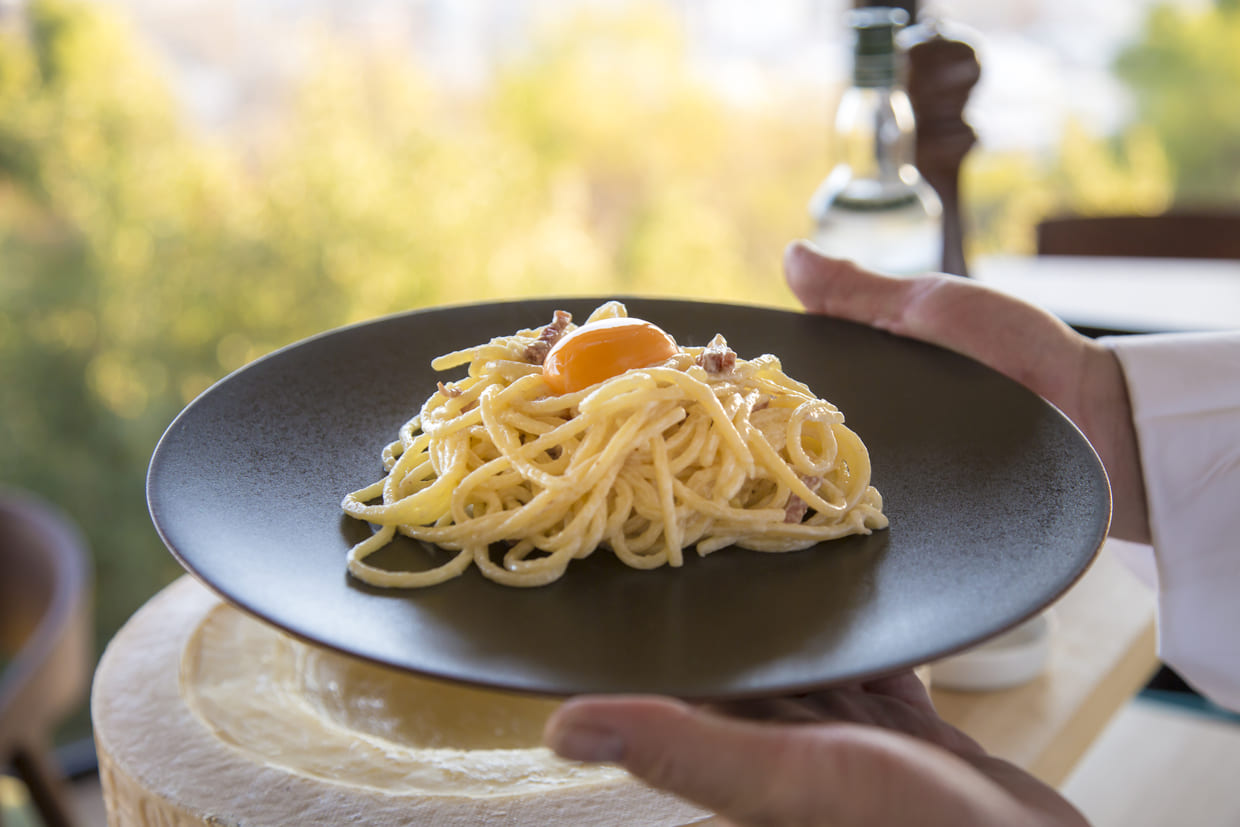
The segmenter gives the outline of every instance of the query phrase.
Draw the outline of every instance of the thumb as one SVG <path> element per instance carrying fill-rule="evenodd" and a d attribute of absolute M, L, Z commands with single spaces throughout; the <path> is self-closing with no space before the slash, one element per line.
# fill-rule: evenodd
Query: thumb
<path fill-rule="evenodd" d="M 909 279 L 873 274 L 848 261 L 824 257 L 806 242 L 795 242 L 786 249 L 784 264 L 788 284 L 808 311 L 852 321 L 949 349 L 996 369 L 1071 413 L 1073 400 L 1066 395 L 1078 391 L 1077 372 L 1081 371 L 1087 341 L 1051 313 L 972 280 L 941 274 L 927 274 Z"/>
<path fill-rule="evenodd" d="M 862 269 L 851 261 L 825 257 L 807 242 L 799 241 L 788 245 L 784 257 L 785 278 L 791 290 L 808 312 L 823 314 L 888 330 L 895 326 L 912 298 L 911 293 L 918 288 L 918 281 L 881 275 Z"/>
<path fill-rule="evenodd" d="M 773 725 L 728 718 L 666 698 L 644 697 L 585 698 L 568 701 L 549 718 L 544 739 L 559 756 L 575 760 L 616 763 L 647 783 L 697 803 L 739 825 L 824 823 L 841 826 L 883 823 L 909 823 L 959 825 L 995 823 L 978 817 L 1011 810 L 1007 798 L 956 756 L 882 729 L 848 724 L 808 725 Z"/>

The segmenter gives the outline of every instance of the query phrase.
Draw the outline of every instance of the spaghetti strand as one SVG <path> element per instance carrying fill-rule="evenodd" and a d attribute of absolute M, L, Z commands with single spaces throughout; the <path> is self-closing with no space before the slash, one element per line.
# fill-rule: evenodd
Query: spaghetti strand
<path fill-rule="evenodd" d="M 466 367 L 464 378 L 441 384 L 380 453 L 386 476 L 344 496 L 342 509 L 377 528 L 349 551 L 347 565 L 352 576 L 382 588 L 421 588 L 459 576 L 472 566 L 498 583 L 520 587 L 542 586 L 563 576 L 572 562 L 605 547 L 629 567 L 644 569 L 682 565 L 684 549 L 693 548 L 701 557 L 730 545 L 763 553 L 804 549 L 827 540 L 887 527 L 880 494 L 872 485 L 868 450 L 837 408 L 785 374 L 775 355 L 719 360 L 721 336 L 707 348 L 679 347 L 667 361 L 625 371 L 584 388 L 553 394 L 539 365 L 527 362 L 533 343 L 555 338 L 559 330 L 530 329 L 438 357 L 431 364 L 437 371 Z M 434 545 L 435 564 L 426 571 L 388 571 L 365 560 L 393 540 L 397 533 Z M 587 324 L 627 317 L 623 304 L 610 302 L 595 310 Z"/>

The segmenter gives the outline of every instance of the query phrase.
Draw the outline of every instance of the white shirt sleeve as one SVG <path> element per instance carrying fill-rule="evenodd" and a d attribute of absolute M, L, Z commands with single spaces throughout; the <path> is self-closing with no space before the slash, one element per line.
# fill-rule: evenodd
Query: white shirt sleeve
<path fill-rule="evenodd" d="M 1240 711 L 1240 332 L 1212 334 L 1164 334 L 1103 339 L 1122 363 L 1131 398 L 1147 493 L 1152 541 L 1158 573 L 1159 656 L 1199 691 L 1221 705 Z"/>

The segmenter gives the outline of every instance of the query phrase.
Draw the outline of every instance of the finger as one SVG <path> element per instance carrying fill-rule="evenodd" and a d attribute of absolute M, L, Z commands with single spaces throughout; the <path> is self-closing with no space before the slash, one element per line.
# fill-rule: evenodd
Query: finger
<path fill-rule="evenodd" d="M 936 710 L 925 685 L 912 670 L 902 672 L 866 681 L 861 684 L 861 688 L 868 693 L 888 696 L 902 701 L 917 709 L 934 714 Z"/>
<path fill-rule="evenodd" d="M 742 825 L 823 823 L 843 826 L 880 823 L 967 824 L 1012 823 L 978 819 L 978 809 L 1011 807 L 1005 796 L 990 787 L 958 757 L 908 738 L 874 728 L 850 725 L 794 726 L 768 725 L 721 717 L 666 698 L 578 698 L 565 703 L 549 720 L 545 740 L 560 756 L 576 760 L 616 762 L 650 785 L 673 792 Z M 917 821 L 929 808 L 936 818 Z"/>
<path fill-rule="evenodd" d="M 795 242 L 785 252 L 786 281 L 808 310 L 874 326 L 897 335 L 919 339 L 964 355 L 997 370 L 1053 403 L 1079 425 L 1098 451 L 1112 480 L 1115 509 L 1112 534 L 1142 543 L 1149 540 L 1148 515 L 1130 404 L 1120 365 L 1110 348 L 1081 336 L 1049 312 L 966 278 L 935 274 L 905 280 L 870 273 L 847 261 L 826 258 L 804 242 Z"/>
<path fill-rule="evenodd" d="M 798 241 L 788 246 L 784 261 L 786 280 L 807 310 L 874 326 L 904 336 L 916 338 L 981 359 L 995 350 L 995 335 L 1002 337 L 1011 330 L 1013 321 L 1019 321 L 1020 333 L 1026 336 L 1030 325 L 1039 333 L 1072 334 L 1071 329 L 1048 312 L 977 282 L 956 276 L 930 273 L 915 277 L 890 277 L 865 270 L 850 261 L 825 257 L 808 243 Z"/>
<path fill-rule="evenodd" d="M 776 813 L 783 816 L 764 823 L 802 822 L 809 813 L 802 788 L 814 789 L 821 786 L 804 778 L 805 766 L 815 765 L 828 780 L 833 776 L 829 767 L 804 755 L 804 739 L 776 735 L 789 729 L 715 715 L 669 699 L 636 697 L 572 699 L 560 707 L 547 723 L 546 742 L 560 756 L 576 760 L 616 762 L 652 786 L 675 793 L 743 825 L 758 823 Z"/>
<path fill-rule="evenodd" d="M 790 288 L 808 311 L 828 315 L 889 330 L 897 321 L 910 301 L 911 280 L 878 275 L 862 269 L 850 261 L 823 256 L 807 243 L 799 241 L 789 245 L 785 252 L 784 262 L 785 276 Z"/>
<path fill-rule="evenodd" d="M 813 706 L 800 697 L 782 697 L 784 698 L 754 699 L 711 703 L 703 706 L 705 710 L 723 715 L 751 720 L 787 723 L 820 723 L 824 719 Z"/>
<path fill-rule="evenodd" d="M 860 688 L 854 691 L 838 693 L 822 706 L 823 714 L 840 720 L 873 725 L 914 737 L 963 756 L 982 755 L 984 751 L 977 742 L 941 718 L 927 699 L 924 704 L 914 705 L 896 696 L 872 693 Z"/>
<path fill-rule="evenodd" d="M 824 257 L 805 242 L 795 242 L 784 253 L 787 283 L 809 311 L 857 322 L 949 349 L 985 364 L 1024 385 L 1066 411 L 1075 410 L 1080 377 L 1086 355 L 1087 340 L 1050 313 L 969 279 L 933 273 L 913 278 L 897 278 L 870 273 L 847 261 Z"/>

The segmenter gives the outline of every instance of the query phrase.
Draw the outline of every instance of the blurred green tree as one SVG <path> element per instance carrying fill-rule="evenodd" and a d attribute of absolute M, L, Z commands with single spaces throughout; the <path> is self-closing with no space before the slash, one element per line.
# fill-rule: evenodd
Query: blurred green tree
<path fill-rule="evenodd" d="M 1174 167 L 1176 201 L 1183 203 L 1222 203 L 1234 206 L 1240 199 L 1240 107 L 1237 103 L 1237 92 L 1240 88 L 1240 1 L 1217 0 L 1205 6 L 1158 5 L 1149 14 L 1140 39 L 1122 52 L 1116 63 L 1116 72 L 1133 91 L 1138 121 L 1148 125 L 1163 145 Z"/>
<path fill-rule="evenodd" d="M 166 367 L 176 344 L 154 346 L 149 335 L 167 327 L 149 291 L 161 292 L 156 249 L 178 234 L 167 206 L 185 193 L 174 193 L 176 180 L 196 177 L 202 167 L 186 149 L 169 96 L 153 81 L 154 71 L 132 53 L 129 34 L 105 17 L 62 2 L 38 2 L 29 7 L 28 31 L 5 30 L 0 41 L 0 307 L 0 372 L 3 376 L 3 413 L 0 417 L 0 461 L 4 482 L 35 490 L 67 510 L 84 528 L 96 550 L 97 579 L 109 589 L 108 599 L 99 601 L 100 629 L 114 630 L 130 611 L 174 570 L 166 556 L 153 554 L 157 544 L 143 512 L 143 470 L 153 440 L 172 409 L 161 400 L 174 377 Z M 184 351 L 185 371 L 196 369 Z"/>
<path fill-rule="evenodd" d="M 1115 72 L 1131 91 L 1135 107 L 1133 121 L 1113 136 L 1091 135 L 1074 123 L 1068 124 L 1057 152 L 1043 159 L 1021 153 L 988 153 L 983 146 L 966 162 L 964 187 L 971 252 L 1032 252 L 1034 226 L 1040 218 L 1053 213 L 1156 213 L 1178 205 L 1219 205 L 1235 207 L 1240 201 L 1240 109 L 1235 102 L 1240 84 L 1240 1 L 1217 0 L 1204 6 L 1158 5 L 1150 9 L 1139 38 L 1122 50 L 1115 62 Z"/>
<path fill-rule="evenodd" d="M 1045 216 L 1066 212 L 1084 214 L 1127 213 L 1156 213 L 1170 207 L 1175 190 L 1171 162 L 1151 128 L 1139 123 L 1112 137 L 1093 134 L 1075 122 L 1068 122 L 1055 153 L 1043 157 L 1023 152 L 986 152 L 983 148 L 967 159 L 964 169 L 965 209 L 970 232 L 967 238 L 970 254 L 999 253 L 1033 253 L 1036 224 Z"/>
<path fill-rule="evenodd" d="M 264 128 L 210 142 L 188 122 L 140 37 L 104 5 L 74 0 L 30 0 L 25 28 L 0 30 L 0 481 L 42 493 L 80 522 L 97 556 L 99 641 L 106 641 L 143 600 L 180 572 L 152 531 L 142 497 L 146 464 L 158 437 L 180 408 L 216 380 L 266 352 L 323 329 L 413 307 L 534 295 L 666 295 L 793 306 L 779 273 L 783 245 L 808 231 L 807 197 L 827 170 L 828 106 L 793 96 L 736 104 L 694 73 L 683 34 L 663 5 L 586 6 L 536 34 L 533 44 L 497 67 L 493 82 L 481 91 L 442 88 L 406 55 L 364 50 L 315 34 L 313 71 L 265 117 Z M 965 183 L 975 250 L 1027 250 L 1036 218 L 1060 206 L 1160 208 L 1170 198 L 1171 167 L 1189 171 L 1196 151 L 1240 167 L 1218 140 L 1209 151 L 1182 147 L 1173 116 L 1157 110 L 1150 126 L 1114 141 L 1070 130 L 1059 162 L 976 153 Z M 1235 58 L 1217 32 L 1192 29 L 1208 46 L 1212 71 L 1236 85 Z M 1199 48 L 1172 23 L 1151 24 L 1149 39 L 1173 56 Z M 1160 82 L 1129 67 L 1153 101 L 1174 98 Z M 1225 107 L 1191 104 L 1198 133 Z M 1216 12 L 1234 34 L 1234 10 Z"/>
<path fill-rule="evenodd" d="M 473 96 L 436 88 L 405 55 L 364 54 L 320 35 L 314 67 L 283 110 L 271 112 L 270 130 L 214 145 L 186 123 L 156 61 L 142 50 L 138 36 L 104 6 L 61 0 L 33 0 L 25 30 L 0 34 L 0 336 L 3 383 L 0 460 L 3 482 L 37 491 L 63 506 L 83 527 L 97 556 L 99 642 L 106 641 L 142 601 L 179 572 L 150 527 L 142 496 L 146 464 L 159 434 L 180 408 L 218 378 L 277 347 L 326 328 L 411 307 L 514 296 L 644 293 L 792 304 L 779 276 L 779 250 L 803 229 L 806 184 L 819 177 L 818 129 L 787 129 L 795 110 L 783 103 L 737 110 L 691 76 L 680 34 L 658 7 L 636 6 L 611 15 L 586 11 L 541 35 L 539 46 L 501 66 L 490 90 Z"/>
<path fill-rule="evenodd" d="M 992 154 L 980 148 L 966 166 L 966 198 L 972 252 L 1032 251 L 1033 227 L 1042 216 L 1061 211 L 1084 213 L 1154 213 L 1176 206 L 1236 206 L 1240 201 L 1240 106 L 1236 106 L 1236 90 L 1240 88 L 1240 1 L 1217 0 L 1209 4 L 1159 4 L 1150 9 L 1139 37 L 1120 52 L 1114 70 L 1133 95 L 1133 121 L 1114 136 L 1089 135 L 1076 124 L 1069 124 L 1057 153 L 1042 160 L 1023 154 Z"/>

